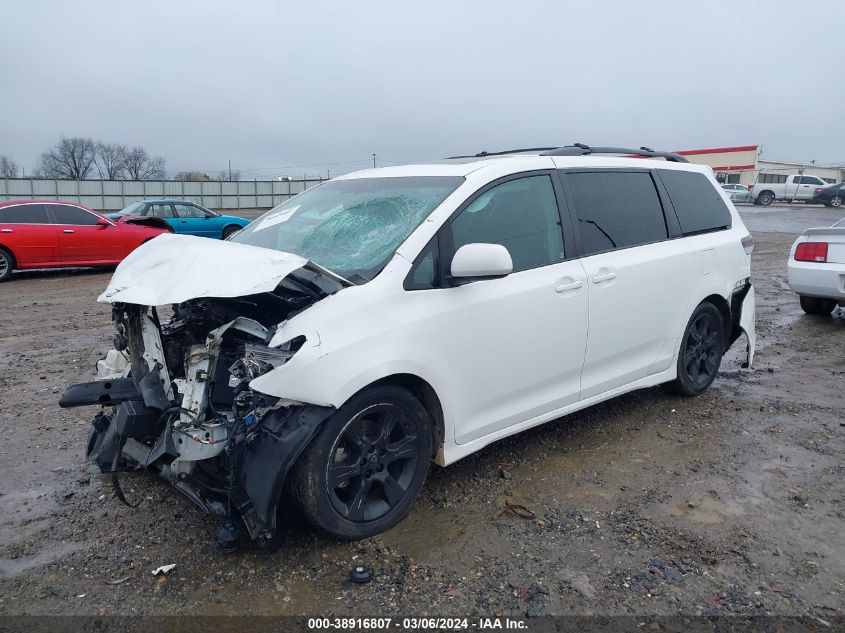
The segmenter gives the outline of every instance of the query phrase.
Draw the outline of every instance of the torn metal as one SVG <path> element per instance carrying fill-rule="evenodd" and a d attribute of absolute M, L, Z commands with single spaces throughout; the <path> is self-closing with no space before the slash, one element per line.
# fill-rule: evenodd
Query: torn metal
<path fill-rule="evenodd" d="M 172 306 L 172 317 L 162 323 L 156 307 L 125 302 L 114 302 L 115 347 L 98 368 L 104 379 L 70 386 L 59 401 L 62 407 L 102 404 L 92 423 L 86 455 L 106 473 L 139 466 L 162 476 L 207 512 L 219 518 L 228 531 L 239 518 L 252 538 L 265 545 L 275 544 L 278 507 L 287 472 L 334 409 L 276 398 L 250 388 L 251 381 L 286 363 L 302 346 L 306 337 L 300 336 L 274 347 L 268 346 L 281 323 L 345 286 L 342 280 L 312 267 L 302 266 L 290 272 L 270 290 L 244 296 L 190 298 Z"/>

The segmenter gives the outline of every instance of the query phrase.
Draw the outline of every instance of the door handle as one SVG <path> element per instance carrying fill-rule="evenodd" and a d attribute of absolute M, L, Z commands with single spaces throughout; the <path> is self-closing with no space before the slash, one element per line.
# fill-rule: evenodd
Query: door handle
<path fill-rule="evenodd" d="M 582 287 L 583 283 L 580 279 L 570 283 L 558 283 L 555 287 L 555 292 L 564 292 L 570 290 L 574 290 Z"/>
<path fill-rule="evenodd" d="M 606 273 L 602 273 L 594 275 L 592 278 L 593 283 L 597 284 L 615 279 L 617 275 L 615 272 L 608 272 Z"/>
<path fill-rule="evenodd" d="M 63 233 L 70 234 L 74 233 L 75 231 L 72 229 L 65 229 L 64 228 Z"/>
<path fill-rule="evenodd" d="M 2 228 L 4 229 L 0 229 L 0 232 L 7 233 L 13 233 L 13 229 L 7 228 Z"/>

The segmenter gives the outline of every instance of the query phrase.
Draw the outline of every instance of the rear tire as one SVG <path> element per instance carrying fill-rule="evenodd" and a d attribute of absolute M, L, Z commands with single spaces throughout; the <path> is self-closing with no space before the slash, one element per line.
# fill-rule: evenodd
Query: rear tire
<path fill-rule="evenodd" d="M 802 309 L 806 314 L 824 316 L 830 315 L 837 306 L 837 302 L 832 299 L 805 296 L 801 295 L 800 298 L 800 304 Z"/>
<path fill-rule="evenodd" d="M 14 258 L 10 252 L 4 248 L 0 247 L 0 282 L 4 281 L 10 278 L 15 266 Z"/>
<path fill-rule="evenodd" d="M 718 372 L 724 350 L 725 335 L 722 314 L 712 303 L 705 301 L 698 306 L 691 316 L 681 342 L 678 358 L 676 379 L 664 385 L 665 389 L 673 393 L 690 396 L 699 395 L 711 385 Z"/>
<path fill-rule="evenodd" d="M 384 385 L 366 389 L 354 396 L 330 417 L 294 467 L 292 475 L 292 490 L 309 522 L 325 534 L 340 540 L 357 540 L 380 533 L 395 525 L 407 514 L 418 495 L 426 478 L 433 450 L 432 426 L 429 414 L 417 398 L 400 386 Z"/>
<path fill-rule="evenodd" d="M 240 230 L 241 230 L 241 227 L 236 225 L 231 225 L 224 228 L 222 232 L 222 239 L 224 240 Z"/>

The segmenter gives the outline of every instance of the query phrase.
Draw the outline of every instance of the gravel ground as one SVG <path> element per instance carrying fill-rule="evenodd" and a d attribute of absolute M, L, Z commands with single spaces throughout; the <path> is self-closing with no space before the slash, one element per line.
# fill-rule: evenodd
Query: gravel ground
<path fill-rule="evenodd" d="M 404 615 L 678 614 L 805 615 L 823 622 L 842 622 L 845 599 L 845 541 L 843 389 L 845 382 L 845 310 L 826 318 L 804 316 L 785 282 L 785 260 L 797 225 L 828 224 L 835 218 L 828 210 L 743 209 L 756 241 L 753 269 L 758 305 L 758 354 L 753 369 L 740 369 L 738 349 L 728 354 L 713 389 L 693 400 L 668 395 L 657 389 L 639 391 L 500 442 L 448 468 L 434 467 L 416 506 L 405 521 L 382 536 L 355 543 L 339 543 L 314 535 L 292 510 L 285 528 L 288 540 L 278 552 L 268 555 L 248 546 L 225 556 L 212 545 L 216 524 L 166 484 L 139 472 L 123 476 L 124 491 L 141 505 L 132 510 L 115 499 L 108 480 L 82 459 L 91 409 L 59 410 L 56 402 L 65 385 L 91 378 L 93 365 L 111 345 L 109 308 L 94 301 L 110 276 L 105 272 L 25 273 L 0 286 L 0 473 L 0 614 L 273 614 Z M 376 579 L 360 587 L 345 580 L 351 566 L 372 565 Z M 165 576 L 153 577 L 151 570 L 169 562 L 177 566 Z"/>

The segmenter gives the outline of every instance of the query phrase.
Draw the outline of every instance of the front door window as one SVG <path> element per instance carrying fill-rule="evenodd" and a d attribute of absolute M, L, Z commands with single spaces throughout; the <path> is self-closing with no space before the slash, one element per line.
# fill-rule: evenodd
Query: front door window
<path fill-rule="evenodd" d="M 484 192 L 453 220 L 451 228 L 454 251 L 469 243 L 488 243 L 499 244 L 507 248 L 513 261 L 513 271 L 517 272 L 562 261 L 565 257 L 558 209 L 553 186 L 549 175 L 539 175 L 507 181 Z"/>

